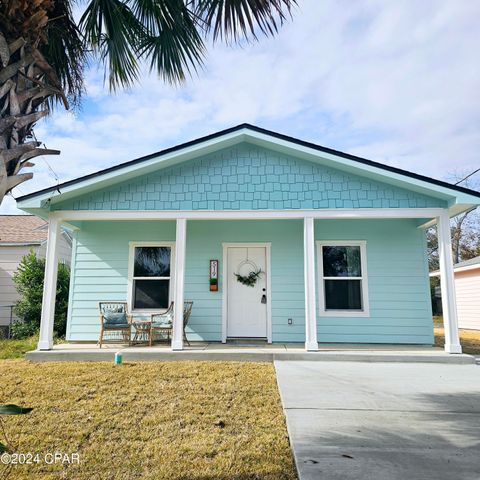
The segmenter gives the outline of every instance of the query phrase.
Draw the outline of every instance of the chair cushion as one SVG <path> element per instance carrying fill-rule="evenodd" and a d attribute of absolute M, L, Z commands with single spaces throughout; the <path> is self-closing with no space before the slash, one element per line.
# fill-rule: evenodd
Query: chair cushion
<path fill-rule="evenodd" d="M 103 316 L 104 320 L 104 325 L 111 326 L 119 327 L 123 326 L 128 327 L 128 323 L 125 312 L 118 312 L 106 311 Z"/>
<path fill-rule="evenodd" d="M 169 312 L 167 313 L 155 316 L 152 317 L 152 325 L 153 327 L 162 328 L 171 328 L 173 324 L 173 312 Z"/>
<path fill-rule="evenodd" d="M 153 321 L 152 324 L 153 327 L 162 328 L 171 328 L 173 324 L 174 323 L 170 320 L 165 319 L 160 319 L 157 321 Z"/>

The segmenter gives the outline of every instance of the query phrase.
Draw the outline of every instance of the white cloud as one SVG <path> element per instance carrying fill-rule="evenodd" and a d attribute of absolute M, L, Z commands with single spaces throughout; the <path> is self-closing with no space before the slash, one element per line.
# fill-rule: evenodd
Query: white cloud
<path fill-rule="evenodd" d="M 393 2 L 378 0 L 349 1 L 303 0 L 291 23 L 285 25 L 277 37 L 238 47 L 218 45 L 210 49 L 205 70 L 182 87 L 175 88 L 164 84 L 154 75 L 143 75 L 142 84 L 130 91 L 110 96 L 102 86 L 103 72 L 98 69 L 88 71 L 87 82 L 89 95 L 83 112 L 74 118 L 70 113 L 59 112 L 38 127 L 36 133 L 49 147 L 62 149 L 62 156 L 46 158 L 63 181 L 243 122 L 249 122 L 294 136 L 439 178 L 447 177 L 452 169 L 471 170 L 479 164 L 480 82 L 477 55 L 480 45 L 480 31 L 477 26 L 480 8 L 479 2 L 458 2 L 436 0 Z M 56 183 L 43 161 L 39 160 L 35 169 L 35 179 L 20 186 L 23 193 Z M 6 201 L 0 209 L 4 211 L 13 209 L 12 202 Z"/>

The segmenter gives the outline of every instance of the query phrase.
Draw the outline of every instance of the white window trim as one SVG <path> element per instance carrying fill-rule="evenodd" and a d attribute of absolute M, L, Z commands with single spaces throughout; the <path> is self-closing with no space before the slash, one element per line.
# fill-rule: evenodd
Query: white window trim
<path fill-rule="evenodd" d="M 161 309 L 133 309 L 133 282 L 134 260 L 134 251 L 135 247 L 167 247 L 171 248 L 170 269 L 169 301 L 169 306 L 174 298 L 175 274 L 175 242 L 167 241 L 137 241 L 133 242 L 129 242 L 128 278 L 128 288 L 127 299 L 129 311 L 139 315 L 149 315 L 155 313 L 164 313 L 169 308 Z"/>
<path fill-rule="evenodd" d="M 317 248 L 318 280 L 319 304 L 319 315 L 323 317 L 370 317 L 369 305 L 368 278 L 366 248 L 366 240 L 322 240 L 316 242 Z M 362 273 L 361 277 L 345 277 L 345 279 L 361 279 L 362 302 L 363 308 L 361 311 L 357 310 L 325 310 L 325 303 L 324 281 L 323 270 L 323 253 L 322 246 L 360 246 L 360 251 L 361 269 Z"/>

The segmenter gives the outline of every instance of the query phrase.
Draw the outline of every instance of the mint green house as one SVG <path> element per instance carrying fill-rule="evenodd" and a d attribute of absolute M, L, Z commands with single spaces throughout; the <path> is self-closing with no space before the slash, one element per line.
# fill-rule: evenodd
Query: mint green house
<path fill-rule="evenodd" d="M 438 223 L 443 306 L 446 331 L 446 350 L 451 353 L 461 353 L 458 335 L 450 241 L 449 218 L 480 204 L 480 193 L 245 124 L 19 198 L 18 207 L 49 221 L 47 264 L 39 350 L 51 350 L 55 296 L 56 271 L 60 225 L 72 230 L 74 238 L 67 338 L 69 342 L 98 341 L 99 331 L 98 301 L 127 301 L 133 316 L 149 318 L 150 313 L 165 311 L 172 301 L 178 306 L 191 299 L 194 304 L 187 330 L 188 340 L 227 342 L 231 338 L 256 338 L 271 342 L 303 342 L 308 351 L 317 351 L 319 343 L 413 344 L 432 345 L 433 331 L 426 252 L 425 227 Z M 182 312 L 175 310 L 172 349 L 182 350 Z"/>

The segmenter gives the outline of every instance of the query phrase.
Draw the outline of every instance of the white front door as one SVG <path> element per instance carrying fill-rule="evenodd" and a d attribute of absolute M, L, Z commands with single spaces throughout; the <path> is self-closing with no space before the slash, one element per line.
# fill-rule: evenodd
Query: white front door
<path fill-rule="evenodd" d="M 227 299 L 227 337 L 250 337 L 267 338 L 267 294 L 266 247 L 233 246 L 228 248 L 227 255 L 227 285 L 226 289 Z M 247 277 L 251 272 L 262 271 L 253 286 L 245 285 L 238 281 L 236 274 Z"/>

